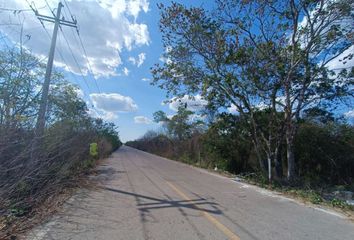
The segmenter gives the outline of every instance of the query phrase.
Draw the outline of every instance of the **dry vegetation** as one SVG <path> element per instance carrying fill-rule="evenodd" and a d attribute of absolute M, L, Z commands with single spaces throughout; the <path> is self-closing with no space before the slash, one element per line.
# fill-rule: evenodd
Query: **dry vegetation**
<path fill-rule="evenodd" d="M 35 57 L 16 48 L 15 48 L 10 50 L 0 52 L 1 67 L 0 72 L 0 215 L 0 239 L 9 238 L 15 233 L 25 229 L 34 222 L 51 211 L 61 200 L 56 197 L 68 191 L 68 189 L 77 186 L 78 180 L 93 167 L 98 159 L 107 156 L 121 145 L 115 126 L 89 116 L 85 102 L 78 97 L 76 87 L 65 81 L 61 75 L 56 72 L 51 89 L 47 115 L 47 126 L 43 136 L 36 138 L 35 131 L 36 117 L 40 93 L 38 86 L 43 78 L 43 65 L 39 63 Z"/>

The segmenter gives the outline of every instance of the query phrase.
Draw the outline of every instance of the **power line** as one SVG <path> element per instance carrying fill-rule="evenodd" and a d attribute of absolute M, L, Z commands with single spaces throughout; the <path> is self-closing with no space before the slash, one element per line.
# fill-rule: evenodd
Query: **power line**
<path fill-rule="evenodd" d="M 6 8 L 0 7 L 0 11 L 9 11 L 14 13 L 15 14 L 27 11 L 32 11 L 32 10 L 31 8 L 27 9 L 18 9 Z M 38 9 L 42 9 L 46 7 L 44 5 L 43 7 L 38 8 Z"/>
<path fill-rule="evenodd" d="M 5 37 L 7 40 L 7 37 L 3 34 L 0 32 L 1 34 L 0 41 L 1 39 L 4 44 L 5 46 L 6 44 L 6 49 L 10 49 L 10 48 L 6 40 L 5 41 Z"/>
<path fill-rule="evenodd" d="M 89 60 L 88 55 L 83 43 L 81 36 L 80 36 L 78 28 L 76 28 L 77 35 L 79 39 L 79 44 L 80 44 L 87 62 L 87 66 L 89 71 L 93 77 L 94 81 L 99 93 L 101 93 L 101 91 L 97 81 L 94 75 L 91 64 Z M 68 10 L 70 15 L 73 20 L 75 19 L 76 20 L 72 13 L 68 4 L 66 0 L 64 0 L 64 4 L 65 4 Z M 75 40 L 76 39 L 75 37 L 75 33 L 74 36 Z M 72 31 L 74 31 L 73 28 Z"/>
<path fill-rule="evenodd" d="M 68 73 L 69 71 L 71 75 L 78 86 L 79 86 L 79 82 L 76 75 L 71 71 L 69 70 Z M 60 54 L 62 60 L 67 68 L 69 69 L 68 65 L 69 66 L 65 60 L 60 52 L 60 46 L 58 46 L 58 51 Z M 89 102 L 90 101 L 91 101 L 89 97 L 89 95 L 88 97 L 86 93 L 85 95 L 85 91 L 83 91 L 84 95 L 86 96 Z M 61 44 L 60 38 L 60 34 L 59 37 L 59 43 Z"/>
<path fill-rule="evenodd" d="M 61 56 L 62 59 L 65 65 L 73 78 L 79 87 L 80 87 L 78 79 L 76 74 L 72 72 L 69 68 L 69 66 L 63 57 Z M 85 91 L 83 91 L 84 95 L 85 97 L 86 95 L 88 102 L 89 100 L 90 105 L 93 105 L 92 100 L 91 101 L 89 94 L 90 96 L 91 90 L 90 92 L 90 88 L 87 88 L 87 90 L 88 94 L 87 95 Z M 60 53 L 60 49 L 58 45 L 58 50 Z M 60 39 L 59 42 L 61 43 Z M 60 38 L 60 35 L 59 36 Z"/>
<path fill-rule="evenodd" d="M 87 87 L 88 87 L 90 93 L 91 91 L 87 82 L 85 76 L 82 71 L 78 62 L 74 55 L 69 43 L 69 42 L 65 36 L 63 31 L 61 27 L 60 26 L 60 31 L 61 31 L 66 42 L 73 58 L 84 80 Z M 92 67 L 91 66 L 85 49 L 82 42 L 80 35 L 78 34 L 81 46 L 84 52 L 84 55 L 88 64 L 89 72 L 93 75 Z M 76 22 L 76 20 L 72 14 L 68 4 L 65 0 L 64 3 L 66 6 L 68 10 L 72 20 Z M 95 84 L 99 92 L 100 94 L 101 92 L 99 86 L 96 79 L 94 77 Z M 54 16 L 54 13 L 52 9 L 48 3 L 47 0 L 45 0 L 46 4 L 49 9 L 53 14 Z M 66 13 L 67 15 L 65 8 L 63 8 L 64 10 L 64 18 Z M 75 36 L 74 37 L 76 40 Z"/>
<path fill-rule="evenodd" d="M 66 68 L 67 68 L 74 80 L 77 84 L 79 87 L 79 82 L 77 78 L 76 74 L 74 74 L 71 70 L 70 72 L 70 68 L 61 51 L 59 45 L 57 50 L 60 56 L 60 57 L 64 64 Z M 51 38 L 51 36 L 44 24 L 42 22 L 42 26 L 46 33 L 49 38 L 50 40 Z M 88 93 L 92 92 L 91 91 L 86 81 L 83 76 L 83 78 L 88 90 Z M 83 91 L 84 95 L 87 97 L 88 101 L 92 104 L 90 97 L 86 94 L 85 93 L 85 91 Z M 53 11 L 49 5 L 47 1 L 46 0 L 46 4 L 50 11 L 53 12 Z M 61 26 L 60 29 L 62 32 Z M 65 8 L 63 8 L 64 10 L 65 12 Z M 60 38 L 60 34 L 59 37 Z M 60 39 L 59 40 L 60 43 Z"/>
<path fill-rule="evenodd" d="M 90 88 L 86 80 L 86 78 L 82 71 L 80 66 L 73 52 L 69 42 L 66 37 L 63 30 L 62 29 L 61 27 L 60 30 L 66 43 L 71 54 L 78 69 L 79 69 L 80 73 L 82 76 L 86 85 L 90 92 L 91 92 Z"/>
<path fill-rule="evenodd" d="M 73 14 L 72 14 L 69 6 L 66 0 L 64 0 L 64 4 L 65 4 L 69 12 L 70 16 L 74 17 L 73 16 Z"/>
<path fill-rule="evenodd" d="M 70 71 L 68 66 L 69 66 L 66 62 L 59 48 L 58 47 L 58 51 L 61 58 L 67 68 L 74 78 L 77 83 L 78 83 L 77 79 L 75 74 L 72 73 L 72 71 Z M 91 92 L 91 91 L 87 82 L 83 75 L 81 70 L 74 56 L 70 46 L 68 45 L 70 51 L 81 73 L 85 83 L 88 89 L 89 93 Z M 47 0 L 45 0 L 46 4 L 50 11 L 54 14 L 53 10 L 52 9 L 48 3 Z M 67 39 L 65 38 L 64 33 L 61 27 L 59 26 L 61 33 L 62 31 L 63 36 L 67 43 L 68 43 Z M 43 27 L 45 30 L 48 36 L 51 38 L 51 37 L 48 31 L 43 24 Z M 65 13 L 65 8 L 63 8 L 63 9 Z"/>
<path fill-rule="evenodd" d="M 67 68 L 69 68 L 67 62 L 64 57 L 60 48 L 60 46 L 57 46 L 57 51 L 59 54 L 60 58 L 66 67 Z M 75 74 L 74 74 L 70 71 L 69 71 L 74 79 L 74 80 L 79 86 L 79 82 Z M 42 26 L 45 31 L 47 36 L 48 36 L 49 39 L 51 39 L 51 35 L 50 34 L 45 26 Z M 59 43 L 61 42 L 60 39 L 60 34 L 59 37 Z"/>
<path fill-rule="evenodd" d="M 57 51 L 59 54 L 60 58 L 66 67 L 68 69 L 69 69 L 69 66 L 63 55 L 62 50 L 61 52 L 60 46 L 57 47 Z M 72 71 L 68 70 L 73 78 L 77 85 L 79 86 L 79 82 L 77 77 Z M 49 39 L 51 39 L 51 36 L 44 24 L 42 24 L 42 27 L 44 30 Z M 85 94 L 89 102 L 91 102 L 91 106 L 92 104 L 92 103 L 88 95 L 84 93 L 86 92 L 84 91 L 83 90 L 84 96 Z M 60 34 L 59 37 L 59 43 L 61 42 L 60 39 Z M 90 90 L 88 87 L 88 91 L 90 94 Z"/>
<path fill-rule="evenodd" d="M 53 34 L 51 39 L 51 43 L 46 70 L 45 77 L 42 89 L 42 93 L 38 115 L 36 126 L 36 136 L 39 137 L 43 135 L 45 126 L 45 118 L 48 101 L 48 97 L 50 82 L 51 74 L 53 65 L 56 43 L 58 28 L 64 25 L 72 27 L 76 27 L 76 21 L 71 22 L 61 19 L 60 14 L 61 16 L 61 9 L 65 6 L 59 1 L 56 14 L 52 11 L 47 1 L 45 0 L 48 7 L 51 11 L 54 17 L 52 17 L 40 14 L 31 4 L 29 4 L 31 9 L 33 10 L 37 18 L 41 21 L 42 25 L 44 25 L 43 21 L 51 22 L 54 23 L 54 27 Z M 28 4 L 28 0 L 27 1 Z"/>
<path fill-rule="evenodd" d="M 54 17 L 55 17 L 55 13 L 54 12 L 48 3 L 47 0 L 45 0 L 46 5 L 49 9 Z"/>
<path fill-rule="evenodd" d="M 47 0 L 45 0 L 46 5 L 52 13 L 54 17 L 54 19 L 56 19 L 60 22 L 59 27 L 60 30 L 66 43 L 72 57 L 87 87 L 89 94 L 91 91 L 90 87 L 82 70 L 79 63 L 78 62 L 68 40 L 65 35 L 64 31 L 62 30 L 61 25 L 64 25 L 77 28 L 77 22 L 73 15 L 72 14 L 70 9 L 66 1 L 65 0 L 65 4 L 71 16 L 72 22 L 65 20 L 65 14 L 66 12 L 64 7 L 64 12 L 64 18 L 60 20 L 60 17 L 57 18 L 53 10 L 49 5 Z M 49 33 L 45 27 L 43 21 L 55 22 L 50 17 L 39 14 L 34 4 L 29 4 L 28 0 L 26 0 L 32 10 L 33 10 L 40 21 L 48 36 L 50 37 Z M 88 59 L 85 48 L 83 46 L 81 38 L 80 40 L 81 44 L 84 51 L 84 54 L 87 60 L 89 67 L 88 71 L 89 70 L 92 74 L 93 75 L 92 69 L 88 60 Z M 75 76 L 69 69 L 68 65 L 59 49 L 58 50 L 58 51 L 64 63 L 70 72 Z M 95 78 L 96 87 L 97 87 L 100 93 L 100 90 L 97 82 Z M 88 100 L 91 101 L 89 97 L 88 96 Z M 60 6 L 60 2 L 58 6 Z M 74 37 L 76 40 L 75 36 Z M 76 76 L 75 79 L 76 81 Z"/>
<path fill-rule="evenodd" d="M 69 17 L 67 17 L 71 15 L 67 13 L 66 8 L 63 8 L 64 11 L 63 12 L 64 19 L 69 19 Z"/>
<path fill-rule="evenodd" d="M 100 94 L 101 92 L 101 91 L 97 81 L 95 77 L 94 76 L 90 62 L 88 58 L 88 56 L 86 50 L 84 46 L 81 38 L 79 34 L 78 35 L 82 49 L 83 49 L 85 57 L 87 61 L 89 70 L 91 72 L 91 76 L 92 75 L 95 82 L 95 84 L 99 92 Z"/>

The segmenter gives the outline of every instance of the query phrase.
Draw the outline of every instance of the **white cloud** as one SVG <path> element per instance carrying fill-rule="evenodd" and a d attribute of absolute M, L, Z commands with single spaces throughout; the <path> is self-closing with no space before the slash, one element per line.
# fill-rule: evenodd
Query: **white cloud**
<path fill-rule="evenodd" d="M 129 32 L 133 34 L 129 35 L 125 35 L 124 37 L 124 41 L 125 47 L 129 50 L 131 50 L 134 44 L 138 46 L 144 45 L 148 45 L 149 43 L 149 35 L 147 25 L 143 24 L 139 24 L 135 23 L 136 24 L 129 24 L 128 27 Z"/>
<path fill-rule="evenodd" d="M 192 114 L 189 119 L 189 121 L 193 122 L 198 121 L 200 121 L 205 122 L 206 118 L 206 115 L 196 114 Z"/>
<path fill-rule="evenodd" d="M 122 63 L 120 53 L 125 50 L 130 50 L 136 47 L 149 44 L 150 39 L 147 25 L 142 23 L 138 23 L 136 19 L 142 11 L 146 13 L 149 9 L 149 2 L 145 0 L 67 0 L 70 10 L 75 16 L 78 22 L 81 38 L 87 52 L 89 65 L 77 37 L 69 27 L 63 25 L 62 29 L 82 70 L 83 74 L 87 74 L 90 65 L 93 73 L 96 78 L 113 76 L 118 75 L 116 71 L 117 67 Z M 11 12 L 1 12 L 0 17 L 0 22 L 7 23 L 11 22 L 14 23 L 24 22 L 23 29 L 23 35 L 30 35 L 31 37 L 24 45 L 39 57 L 47 56 L 50 45 L 49 39 L 32 11 L 26 11 L 16 15 Z M 81 73 L 71 55 L 70 50 L 66 43 L 61 32 L 59 30 L 55 60 L 56 66 L 63 67 L 67 70 L 81 75 Z M 14 42 L 19 42 L 19 34 L 21 26 L 12 26 L 1 27 L 1 32 Z M 16 0 L 8 1 L 2 0 L 3 4 L 8 8 L 20 9 L 29 8 L 26 0 Z M 34 1 L 40 14 L 52 16 L 49 9 L 41 7 L 46 5 L 44 0 Z M 49 5 L 53 8 L 57 7 L 58 0 L 48 0 Z M 53 23 L 44 23 L 50 35 L 53 28 Z M 59 54 L 63 56 L 68 66 L 66 67 Z M 71 20 L 70 16 L 66 15 L 66 20 Z M 68 12 L 66 5 L 64 7 L 65 12 Z M 128 16 L 134 16 L 133 20 Z"/>
<path fill-rule="evenodd" d="M 138 16 L 140 11 L 143 10 L 145 12 L 147 12 L 149 9 L 149 2 L 146 0 L 130 0 L 127 5 L 127 9 L 130 15 L 134 16 L 135 20 Z"/>
<path fill-rule="evenodd" d="M 231 106 L 227 108 L 228 112 L 232 114 L 234 114 L 238 113 L 238 111 L 235 105 L 233 103 Z"/>
<path fill-rule="evenodd" d="M 143 81 L 147 82 L 151 80 L 148 78 L 142 78 L 142 82 Z"/>
<path fill-rule="evenodd" d="M 200 121 L 204 121 L 206 120 L 206 116 L 201 114 L 197 114 L 195 113 L 190 115 L 188 120 L 191 122 Z M 177 115 L 175 114 L 171 114 L 167 115 L 167 118 L 171 120 L 172 120 L 173 117 Z M 165 122 L 161 121 L 163 122 L 159 122 L 159 124 L 165 124 Z"/>
<path fill-rule="evenodd" d="M 135 116 L 134 118 L 134 122 L 138 124 L 151 124 L 152 122 L 152 120 L 144 116 Z"/>
<path fill-rule="evenodd" d="M 164 63 L 166 60 L 166 58 L 162 56 L 160 56 L 159 58 L 159 62 L 160 61 Z"/>
<path fill-rule="evenodd" d="M 128 62 L 129 60 L 132 64 L 138 66 L 136 67 L 140 67 L 144 62 L 146 58 L 146 54 L 144 53 L 140 53 L 137 58 L 131 57 L 128 58 Z"/>
<path fill-rule="evenodd" d="M 344 112 L 344 116 L 349 119 L 354 119 L 354 109 L 349 111 L 345 113 Z"/>
<path fill-rule="evenodd" d="M 103 116 L 102 117 L 103 120 L 109 121 L 113 121 L 118 119 L 118 115 L 112 112 L 104 112 Z"/>
<path fill-rule="evenodd" d="M 172 46 L 166 46 L 165 51 L 166 53 L 170 53 L 172 50 Z"/>
<path fill-rule="evenodd" d="M 103 8 L 109 10 L 113 18 L 117 18 L 126 11 L 126 1 L 124 0 L 101 0 L 99 1 L 98 1 L 100 6 Z"/>
<path fill-rule="evenodd" d="M 171 64 L 172 62 L 173 61 L 169 58 L 163 57 L 165 56 L 160 56 L 159 59 L 160 61 L 167 64 Z"/>
<path fill-rule="evenodd" d="M 168 117 L 167 118 L 171 120 L 176 114 L 170 114 L 166 116 Z"/>
<path fill-rule="evenodd" d="M 160 61 L 167 64 L 171 64 L 172 62 L 172 60 L 168 57 L 166 57 L 168 54 L 169 53 L 172 51 L 172 47 L 170 46 L 166 46 L 168 47 L 165 47 L 164 53 L 159 57 L 159 61 Z"/>
<path fill-rule="evenodd" d="M 169 108 L 174 111 L 177 111 L 179 106 L 185 106 L 186 104 L 187 109 L 191 111 L 200 111 L 202 110 L 206 107 L 207 103 L 208 102 L 199 95 L 193 96 L 185 95 L 181 98 L 179 98 L 175 97 L 169 100 Z"/>
<path fill-rule="evenodd" d="M 136 59 L 133 57 L 129 57 L 128 60 L 130 62 L 134 65 L 136 64 Z"/>
<path fill-rule="evenodd" d="M 254 106 L 256 109 L 260 110 L 264 110 L 268 108 L 269 108 L 269 104 L 268 106 L 265 102 L 260 102 Z"/>
<path fill-rule="evenodd" d="M 329 1 L 321 2 L 319 0 L 317 6 L 313 10 L 309 12 L 309 16 L 304 15 L 299 24 L 299 32 L 305 29 L 309 30 L 311 28 L 310 23 L 314 25 L 317 29 L 322 23 L 314 19 L 318 17 L 320 7 L 323 13 L 323 10 L 330 11 L 329 7 L 338 0 L 333 1 Z M 340 70 L 345 68 L 349 68 L 354 66 L 354 58 L 342 61 L 344 57 L 348 56 L 349 54 L 353 54 L 354 50 L 354 45 L 352 44 L 351 46 L 337 57 L 326 64 L 327 67 L 331 70 Z M 341 20 L 341 22 L 334 22 L 327 26 L 321 31 L 327 30 L 336 24 L 339 24 L 341 28 L 346 29 L 350 29 L 352 26 L 352 21 L 347 19 L 348 20 Z M 301 47 L 305 48 L 308 45 L 311 38 L 305 35 L 299 34 L 300 38 L 299 37 Z M 322 55 L 327 55 L 326 59 L 322 59 L 322 61 L 326 61 L 334 56 L 332 54 L 328 54 L 322 53 Z M 335 48 L 332 46 L 334 51 Z M 311 19 L 311 21 L 308 20 Z M 290 42 L 290 37 L 289 40 Z M 334 54 L 335 50 L 333 53 Z"/>
<path fill-rule="evenodd" d="M 88 114 L 92 117 L 96 118 L 100 118 L 106 121 L 114 121 L 118 119 L 118 115 L 116 113 L 112 112 L 108 112 L 100 110 L 95 109 L 93 108 L 89 108 L 88 110 Z"/>
<path fill-rule="evenodd" d="M 75 91 L 78 97 L 82 99 L 84 98 L 84 92 L 79 88 L 75 88 Z"/>
<path fill-rule="evenodd" d="M 141 53 L 138 55 L 137 66 L 139 67 L 143 64 L 146 58 L 146 54 L 145 53 Z"/>
<path fill-rule="evenodd" d="M 92 101 L 95 108 L 102 111 L 107 112 L 117 113 L 120 112 L 132 112 L 137 111 L 138 107 L 131 97 L 127 96 L 124 96 L 117 93 L 94 93 L 89 95 Z"/>
<path fill-rule="evenodd" d="M 123 72 L 125 76 L 128 76 L 130 71 L 125 67 L 124 66 Z"/>
<path fill-rule="evenodd" d="M 341 70 L 341 69 L 354 67 L 354 57 L 350 59 L 346 60 L 343 60 L 343 57 L 344 58 L 350 54 L 353 54 L 354 52 L 354 45 L 353 45 L 350 47 L 345 51 L 337 57 L 328 63 L 327 64 L 326 66 L 331 70 Z"/>

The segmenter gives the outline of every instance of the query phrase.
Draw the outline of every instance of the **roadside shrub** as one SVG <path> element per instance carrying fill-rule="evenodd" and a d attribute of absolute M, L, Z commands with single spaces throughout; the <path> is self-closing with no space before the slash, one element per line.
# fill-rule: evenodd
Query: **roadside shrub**
<path fill-rule="evenodd" d="M 45 133 L 39 137 L 35 135 L 36 115 L 39 108 L 40 96 L 37 89 L 42 83 L 44 72 L 44 66 L 39 61 L 24 50 L 20 51 L 16 48 L 8 51 L 0 50 L 0 61 L 3 67 L 0 76 L 0 224 L 0 239 L 7 238 L 7 234 L 14 231 L 12 223 L 20 216 L 35 214 L 35 210 L 50 199 L 52 199 L 67 188 L 77 185 L 78 179 L 95 165 L 96 160 L 106 156 L 121 146 L 117 129 L 114 124 L 90 117 L 86 104 L 77 94 L 79 88 L 64 80 L 64 76 L 57 72 L 52 73 L 52 82 L 48 99 Z"/>
<path fill-rule="evenodd" d="M 306 122 L 301 125 L 295 140 L 295 154 L 298 167 L 298 173 L 299 177 L 309 184 L 320 185 L 324 183 L 334 185 L 349 185 L 353 183 L 354 173 L 354 127 L 345 124 L 337 123 L 329 123 L 325 125 L 317 123 Z"/>
<path fill-rule="evenodd" d="M 214 168 L 216 165 L 219 169 L 228 171 L 232 173 L 241 174 L 253 172 L 258 176 L 252 180 L 266 186 L 269 182 L 259 170 L 258 165 L 255 155 L 247 126 L 235 116 L 223 114 L 217 120 L 210 124 L 205 132 L 195 134 L 181 141 L 170 137 L 166 135 L 150 132 L 143 137 L 135 141 L 128 142 L 127 145 L 152 153 L 169 158 L 208 168 Z M 304 119 L 300 125 L 297 135 L 295 137 L 295 160 L 297 167 L 297 173 L 298 177 L 296 181 L 292 182 L 292 186 L 311 188 L 318 188 L 329 187 L 335 185 L 343 185 L 348 190 L 353 189 L 354 183 L 354 126 L 349 125 L 338 121 L 328 121 L 324 123 L 316 121 Z M 281 145 L 279 154 L 280 172 L 279 176 L 283 176 L 286 169 L 286 154 L 284 144 Z M 272 184 L 289 185 L 283 178 L 275 179 Z M 317 196 L 313 195 L 312 202 L 316 203 L 320 201 Z M 274 167 L 273 171 L 277 171 Z"/>

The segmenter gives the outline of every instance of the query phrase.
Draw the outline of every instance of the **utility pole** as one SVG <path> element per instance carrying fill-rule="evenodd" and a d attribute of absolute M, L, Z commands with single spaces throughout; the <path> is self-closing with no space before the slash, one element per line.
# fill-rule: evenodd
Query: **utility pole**
<path fill-rule="evenodd" d="M 41 137 L 44 133 L 46 113 L 47 109 L 48 97 L 49 89 L 53 63 L 57 37 L 58 29 L 62 25 L 77 28 L 77 22 L 74 18 L 73 21 L 68 21 L 63 18 L 61 20 L 61 10 L 64 5 L 59 1 L 56 16 L 53 12 L 53 17 L 43 15 L 39 14 L 37 10 L 33 10 L 35 14 L 44 27 L 43 21 L 51 22 L 55 24 L 54 27 L 48 59 L 46 68 L 45 79 L 43 84 L 40 105 L 36 126 L 36 137 Z"/>

